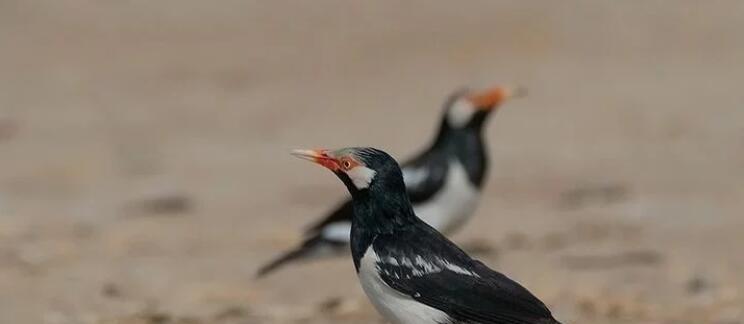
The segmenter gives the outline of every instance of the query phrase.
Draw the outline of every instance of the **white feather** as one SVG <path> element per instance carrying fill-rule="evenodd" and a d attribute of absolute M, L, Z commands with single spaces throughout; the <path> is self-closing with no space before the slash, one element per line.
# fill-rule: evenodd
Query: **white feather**
<path fill-rule="evenodd" d="M 469 180 L 466 172 L 463 166 L 457 161 L 451 161 L 448 173 L 443 188 L 427 201 L 418 204 L 414 206 L 415 213 L 424 221 L 436 229 L 444 234 L 450 233 L 460 228 L 469 217 L 473 215 L 479 198 L 479 192 Z"/>
<path fill-rule="evenodd" d="M 450 271 L 465 275 L 476 277 L 480 277 L 479 275 L 473 272 L 456 265 L 452 264 L 448 261 L 437 257 L 430 261 L 425 259 L 419 255 L 414 259 L 389 257 L 382 261 L 391 265 L 403 267 L 410 269 L 412 274 L 415 276 L 422 276 L 441 272 L 446 269 Z"/>
<path fill-rule="evenodd" d="M 329 224 L 323 227 L 321 235 L 325 238 L 333 241 L 346 242 L 350 241 L 351 222 L 347 221 L 337 222 Z"/>
<path fill-rule="evenodd" d="M 450 126 L 457 128 L 463 127 L 469 122 L 476 111 L 476 109 L 470 102 L 466 100 L 461 98 L 456 102 L 452 106 L 447 113 L 447 120 Z"/>
<path fill-rule="evenodd" d="M 428 169 L 423 167 L 417 168 L 407 167 L 409 168 L 403 168 L 402 170 L 403 178 L 407 188 L 413 188 L 417 187 L 428 177 L 429 173 Z"/>
<path fill-rule="evenodd" d="M 345 172 L 351 179 L 353 183 L 357 189 L 362 189 L 367 188 L 376 175 L 376 171 L 373 170 L 364 166 L 357 166 Z"/>
<path fill-rule="evenodd" d="M 358 275 L 363 289 L 374 306 L 387 320 L 394 324 L 448 323 L 449 316 L 444 312 L 421 303 L 409 296 L 401 293 L 395 290 L 386 284 L 379 275 L 379 270 L 377 264 L 381 261 L 371 246 L 365 253 L 360 262 L 359 271 Z"/>

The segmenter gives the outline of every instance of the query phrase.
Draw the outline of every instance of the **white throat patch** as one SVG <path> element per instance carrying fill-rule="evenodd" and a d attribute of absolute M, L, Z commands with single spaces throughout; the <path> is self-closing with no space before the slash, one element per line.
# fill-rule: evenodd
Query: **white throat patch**
<path fill-rule="evenodd" d="M 375 171 L 364 166 L 357 166 L 345 172 L 350 178 L 357 189 L 363 189 L 367 188 L 376 175 L 376 171 Z"/>
<path fill-rule="evenodd" d="M 451 127 L 459 128 L 465 126 L 470 120 L 475 113 L 476 109 L 469 101 L 461 98 L 457 100 L 449 110 L 447 116 L 447 120 Z"/>

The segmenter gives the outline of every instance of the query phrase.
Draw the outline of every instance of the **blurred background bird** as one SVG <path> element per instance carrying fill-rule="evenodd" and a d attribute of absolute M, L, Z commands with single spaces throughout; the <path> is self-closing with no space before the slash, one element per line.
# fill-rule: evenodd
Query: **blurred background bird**
<path fill-rule="evenodd" d="M 418 216 L 427 223 L 445 234 L 450 234 L 459 229 L 475 211 L 488 170 L 488 149 L 482 132 L 488 117 L 507 99 L 526 94 L 525 88 L 494 87 L 486 90 L 460 90 L 450 96 L 445 102 L 439 123 L 439 128 L 430 144 L 419 154 L 403 165 L 403 173 L 408 194 Z M 301 245 L 282 255 L 260 268 L 257 275 L 262 277 L 291 261 L 331 255 L 337 255 L 348 251 L 349 234 L 353 212 L 351 200 L 347 199 L 320 221 L 308 228 L 304 233 L 305 239 Z M 370 131 L 378 130 L 371 126 Z"/>

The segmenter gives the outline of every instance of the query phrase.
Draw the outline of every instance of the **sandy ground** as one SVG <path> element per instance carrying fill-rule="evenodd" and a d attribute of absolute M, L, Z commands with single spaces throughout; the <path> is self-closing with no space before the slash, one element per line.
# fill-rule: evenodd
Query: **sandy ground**
<path fill-rule="evenodd" d="M 544 300 L 564 323 L 744 323 L 744 91 L 744 36 L 744 2 L 728 1 L 567 1 L 375 2 L 319 1 L 293 2 L 253 1 L 0 1 L 0 323 L 381 323 L 358 287 L 349 259 L 328 260 L 289 268 L 260 282 L 252 279 L 256 266 L 297 242 L 299 229 L 323 215 L 346 192 L 329 173 L 288 156 L 289 148 L 373 145 L 405 159 L 430 139 L 444 96 L 461 85 L 522 84 L 530 89 L 529 97 L 508 103 L 491 121 L 488 131 L 493 168 L 475 220 L 453 239 L 478 253 L 485 262 L 523 283 Z"/>

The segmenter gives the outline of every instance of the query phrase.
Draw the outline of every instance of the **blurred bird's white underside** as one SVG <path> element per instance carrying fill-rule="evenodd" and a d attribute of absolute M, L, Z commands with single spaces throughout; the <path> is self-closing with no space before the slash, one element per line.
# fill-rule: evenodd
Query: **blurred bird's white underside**
<path fill-rule="evenodd" d="M 479 192 L 469 180 L 466 172 L 463 166 L 457 161 L 451 161 L 446 179 L 443 188 L 427 201 L 414 205 L 414 210 L 417 216 L 439 231 L 445 234 L 451 233 L 459 229 L 474 212 L 479 198 Z"/>

